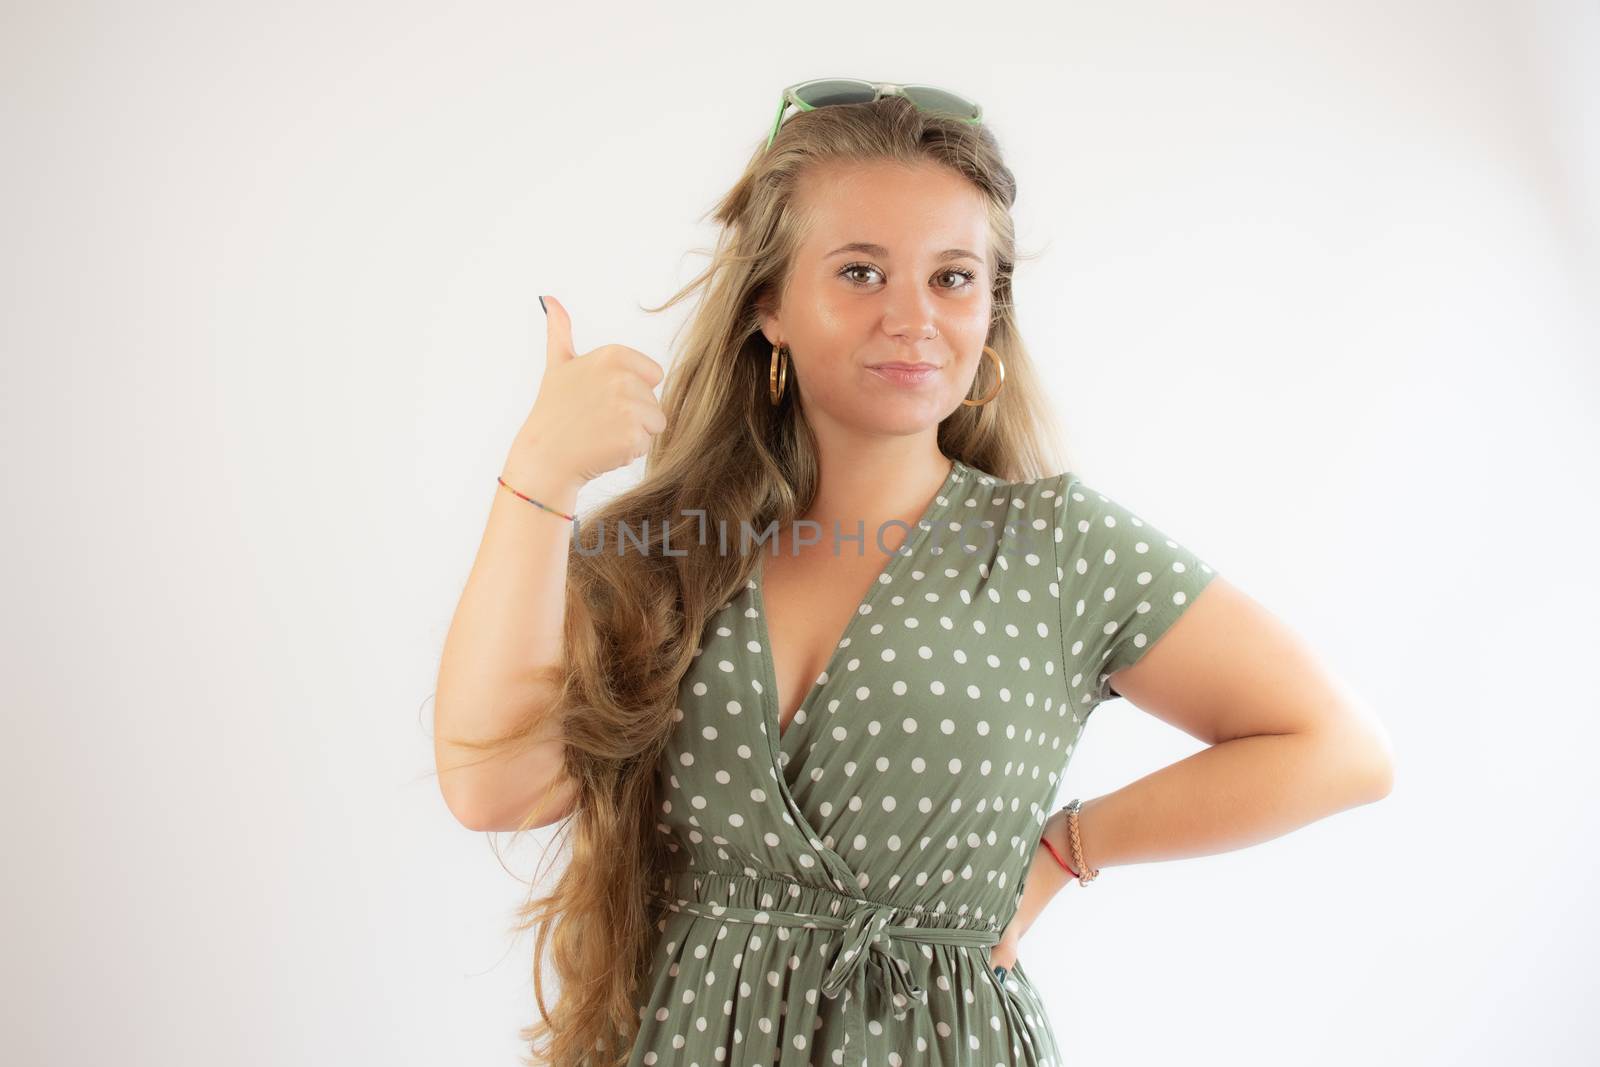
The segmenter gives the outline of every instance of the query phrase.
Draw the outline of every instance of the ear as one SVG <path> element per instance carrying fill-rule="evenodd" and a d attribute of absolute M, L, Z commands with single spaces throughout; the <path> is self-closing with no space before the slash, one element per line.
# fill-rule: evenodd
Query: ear
<path fill-rule="evenodd" d="M 779 336 L 779 326 L 778 317 L 771 308 L 770 291 L 764 290 L 756 295 L 754 302 L 761 331 L 769 344 L 776 344 Z"/>

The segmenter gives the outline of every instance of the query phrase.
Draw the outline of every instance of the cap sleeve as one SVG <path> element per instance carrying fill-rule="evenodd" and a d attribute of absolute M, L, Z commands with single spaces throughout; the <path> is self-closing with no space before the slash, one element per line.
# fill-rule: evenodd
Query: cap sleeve
<path fill-rule="evenodd" d="M 1100 702 L 1120 696 L 1109 684 L 1108 675 L 1137 663 L 1183 613 L 1216 574 L 1213 568 L 1189 549 L 1108 496 L 1083 483 L 1074 473 L 1059 475 L 1054 528 L 1064 675 L 1073 699 L 1085 714 Z"/>

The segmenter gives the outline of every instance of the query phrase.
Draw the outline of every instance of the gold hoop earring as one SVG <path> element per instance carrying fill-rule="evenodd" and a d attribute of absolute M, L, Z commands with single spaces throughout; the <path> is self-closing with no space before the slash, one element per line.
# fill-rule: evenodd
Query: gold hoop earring
<path fill-rule="evenodd" d="M 982 400 L 963 399 L 962 404 L 968 406 L 981 406 L 990 402 L 999 392 L 1003 386 L 1005 370 L 1004 365 L 997 351 L 986 344 L 983 349 L 983 354 L 990 356 L 994 359 L 997 367 L 997 381 L 991 391 Z"/>
<path fill-rule="evenodd" d="M 781 363 L 780 356 L 781 343 L 774 343 L 769 373 L 769 401 L 772 406 L 777 406 L 780 402 L 786 385 L 787 371 L 789 356 L 786 351 L 782 353 Z"/>

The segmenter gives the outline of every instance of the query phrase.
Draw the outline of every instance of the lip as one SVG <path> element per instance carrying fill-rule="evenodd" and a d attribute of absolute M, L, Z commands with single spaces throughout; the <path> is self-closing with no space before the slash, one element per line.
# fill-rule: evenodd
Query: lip
<path fill-rule="evenodd" d="M 870 365 L 866 368 L 881 378 L 894 384 L 910 386 L 922 384 L 933 379 L 939 370 L 939 365 L 927 362 L 914 363 L 893 361 Z"/>

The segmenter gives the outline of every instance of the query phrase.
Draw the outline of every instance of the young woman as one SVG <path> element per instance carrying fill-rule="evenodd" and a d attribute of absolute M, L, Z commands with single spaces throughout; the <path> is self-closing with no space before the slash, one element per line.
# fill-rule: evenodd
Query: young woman
<path fill-rule="evenodd" d="M 1110 866 L 1234 849 L 1386 794 L 1391 772 L 1384 732 L 1290 631 L 1193 553 L 1069 471 L 1052 473 L 1049 411 L 1012 313 L 1014 180 L 976 108 L 937 90 L 807 82 L 784 93 L 801 111 L 776 128 L 714 214 L 723 227 L 710 267 L 663 308 L 701 288 L 704 296 L 670 374 L 640 352 L 611 344 L 577 355 L 566 308 L 548 299 L 548 362 L 537 400 L 506 461 L 482 545 L 446 641 L 436 700 L 441 788 L 452 813 L 473 830 L 524 829 L 569 820 L 571 859 L 553 892 L 523 906 L 519 929 L 539 925 L 534 974 L 542 1021 L 525 1029 L 538 1061 L 559 1064 L 1062 1064 L 1066 1058 L 1017 946 L 1055 893 Z M 1061 778 L 1089 714 L 1118 695 L 1212 744 L 1208 749 L 1107 796 L 1055 808 Z M 644 482 L 587 516 L 572 515 L 580 486 L 645 454 Z M 545 1004 L 540 976 L 547 945 L 562 986 L 555 1011 Z"/>

